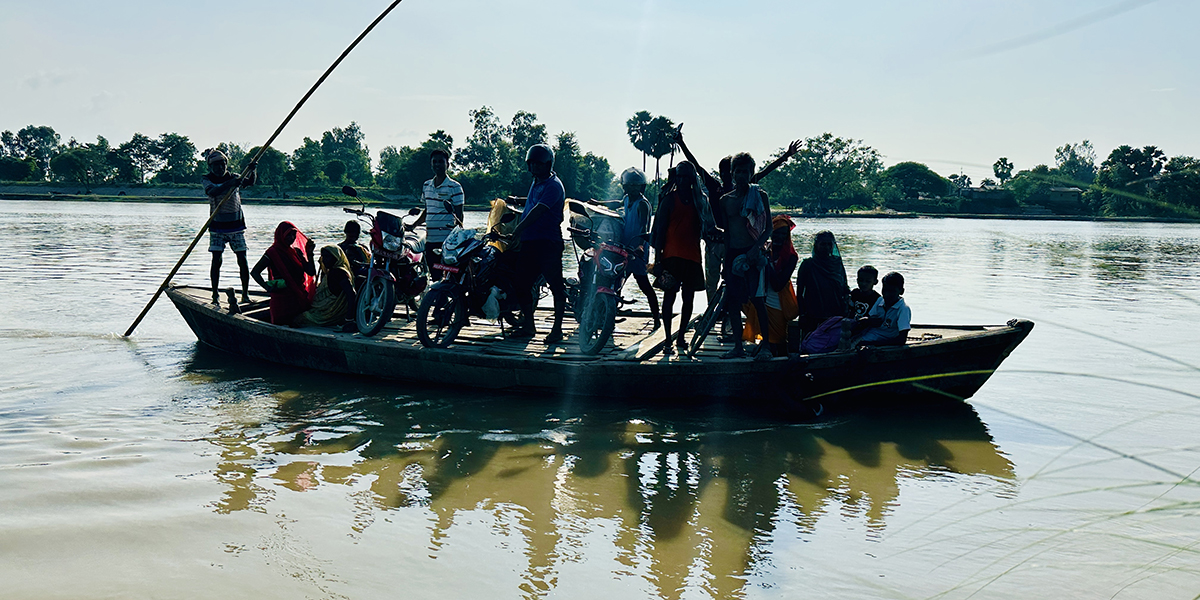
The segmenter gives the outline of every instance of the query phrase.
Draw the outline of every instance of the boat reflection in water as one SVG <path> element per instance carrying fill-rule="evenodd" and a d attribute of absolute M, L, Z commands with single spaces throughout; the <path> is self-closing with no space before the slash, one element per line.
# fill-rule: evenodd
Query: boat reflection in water
<path fill-rule="evenodd" d="M 1005 496 L 1015 495 L 1013 466 L 997 448 L 972 406 L 960 402 L 913 414 L 874 411 L 812 426 L 780 425 L 732 412 L 728 406 L 659 409 L 508 396 L 481 397 L 477 392 L 425 390 L 244 362 L 199 346 L 186 375 L 237 391 L 217 408 L 227 416 L 210 440 L 221 452 L 216 474 L 227 490 L 214 505 L 219 512 L 264 510 L 278 495 L 333 488 L 354 499 L 354 516 L 344 524 L 349 535 L 360 535 L 388 512 L 411 511 L 429 522 L 429 548 L 434 555 L 463 519 L 478 522 L 479 511 L 494 513 L 492 535 L 523 536 L 526 586 L 530 592 L 553 588 L 560 568 L 568 563 L 614 556 L 613 573 L 645 576 L 663 597 L 678 597 L 686 586 L 700 585 L 715 597 L 741 596 L 746 577 L 764 557 L 773 532 L 784 525 L 801 533 L 813 532 L 822 516 L 864 521 L 868 536 L 880 535 L 898 501 L 902 480 L 928 479 Z"/>

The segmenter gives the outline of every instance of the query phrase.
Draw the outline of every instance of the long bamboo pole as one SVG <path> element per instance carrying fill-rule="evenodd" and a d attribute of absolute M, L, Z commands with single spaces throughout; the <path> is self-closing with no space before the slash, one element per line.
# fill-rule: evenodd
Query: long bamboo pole
<path fill-rule="evenodd" d="M 250 164 L 254 164 L 271 145 L 294 116 L 312 95 L 348 55 L 368 34 L 380 22 L 403 0 L 394 0 L 341 54 L 301 99 L 266 142 L 253 157 Z M 124 334 L 124 338 L 130 336 L 164 291 L 211 224 L 221 207 L 239 188 L 234 187 L 221 198 L 205 223 L 144 308 Z M 240 175 L 245 178 L 249 173 L 249 164 Z"/>

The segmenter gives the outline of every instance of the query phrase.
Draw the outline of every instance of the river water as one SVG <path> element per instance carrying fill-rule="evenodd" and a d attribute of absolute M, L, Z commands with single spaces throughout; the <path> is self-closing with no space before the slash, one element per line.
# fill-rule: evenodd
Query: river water
<path fill-rule="evenodd" d="M 0 596 L 9 599 L 86 598 L 1002 598 L 1037 597 L 1194 599 L 1200 594 L 1200 317 L 1200 227 L 1178 225 L 1023 221 L 826 219 L 800 222 L 795 234 L 802 255 L 816 230 L 835 231 L 850 274 L 863 262 L 904 273 L 915 323 L 997 324 L 1021 316 L 1038 326 L 975 397 L 956 408 L 871 410 L 808 425 L 774 423 L 722 406 L 640 410 L 564 399 L 463 392 L 294 370 L 234 357 L 200 345 L 164 296 L 130 340 L 120 337 L 204 219 L 204 205 L 0 202 L 0 513 Z M 345 216 L 336 208 L 247 207 L 252 262 L 262 253 L 278 220 L 291 219 L 321 242 L 335 241 Z M 207 286 L 208 256 L 203 244 L 176 279 Z M 236 283 L 234 257 L 227 252 L 224 285 Z"/>

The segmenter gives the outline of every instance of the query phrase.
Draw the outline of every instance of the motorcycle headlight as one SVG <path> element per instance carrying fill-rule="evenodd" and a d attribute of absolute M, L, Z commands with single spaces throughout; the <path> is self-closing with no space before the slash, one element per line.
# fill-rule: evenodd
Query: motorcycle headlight
<path fill-rule="evenodd" d="M 392 252 L 399 250 L 403 242 L 402 238 L 383 231 L 382 236 L 382 241 L 384 249 Z"/>

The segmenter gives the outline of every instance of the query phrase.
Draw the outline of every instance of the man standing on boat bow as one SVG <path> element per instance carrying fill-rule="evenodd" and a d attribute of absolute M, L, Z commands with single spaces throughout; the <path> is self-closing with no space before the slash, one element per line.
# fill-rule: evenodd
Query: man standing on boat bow
<path fill-rule="evenodd" d="M 517 295 L 525 321 L 513 332 L 512 337 L 531 337 L 535 335 L 534 314 L 536 303 L 532 293 L 539 276 L 544 278 L 552 293 L 554 306 L 554 320 L 552 329 L 543 342 L 548 345 L 555 344 L 563 340 L 562 324 L 566 305 L 566 299 L 562 260 L 564 246 L 561 228 L 565 203 L 565 188 L 553 170 L 554 152 L 547 144 L 535 144 L 528 149 L 526 161 L 527 167 L 534 179 L 520 221 L 510 235 L 522 242 L 518 258 Z"/>
<path fill-rule="evenodd" d="M 210 172 L 202 176 L 203 187 L 210 202 L 210 211 L 216 210 L 220 203 L 220 208 L 210 224 L 210 251 L 212 258 L 210 272 L 213 304 L 219 304 L 218 286 L 224 248 L 227 243 L 235 253 L 242 285 L 242 303 L 250 303 L 248 294 L 249 270 L 246 254 L 247 247 L 244 235 L 246 227 L 241 202 L 240 189 L 254 185 L 256 181 L 256 163 L 251 162 L 247 176 L 242 178 L 228 171 L 228 158 L 221 151 L 214 149 L 208 152 L 206 159 Z M 231 195 L 221 203 L 226 194 Z"/>

